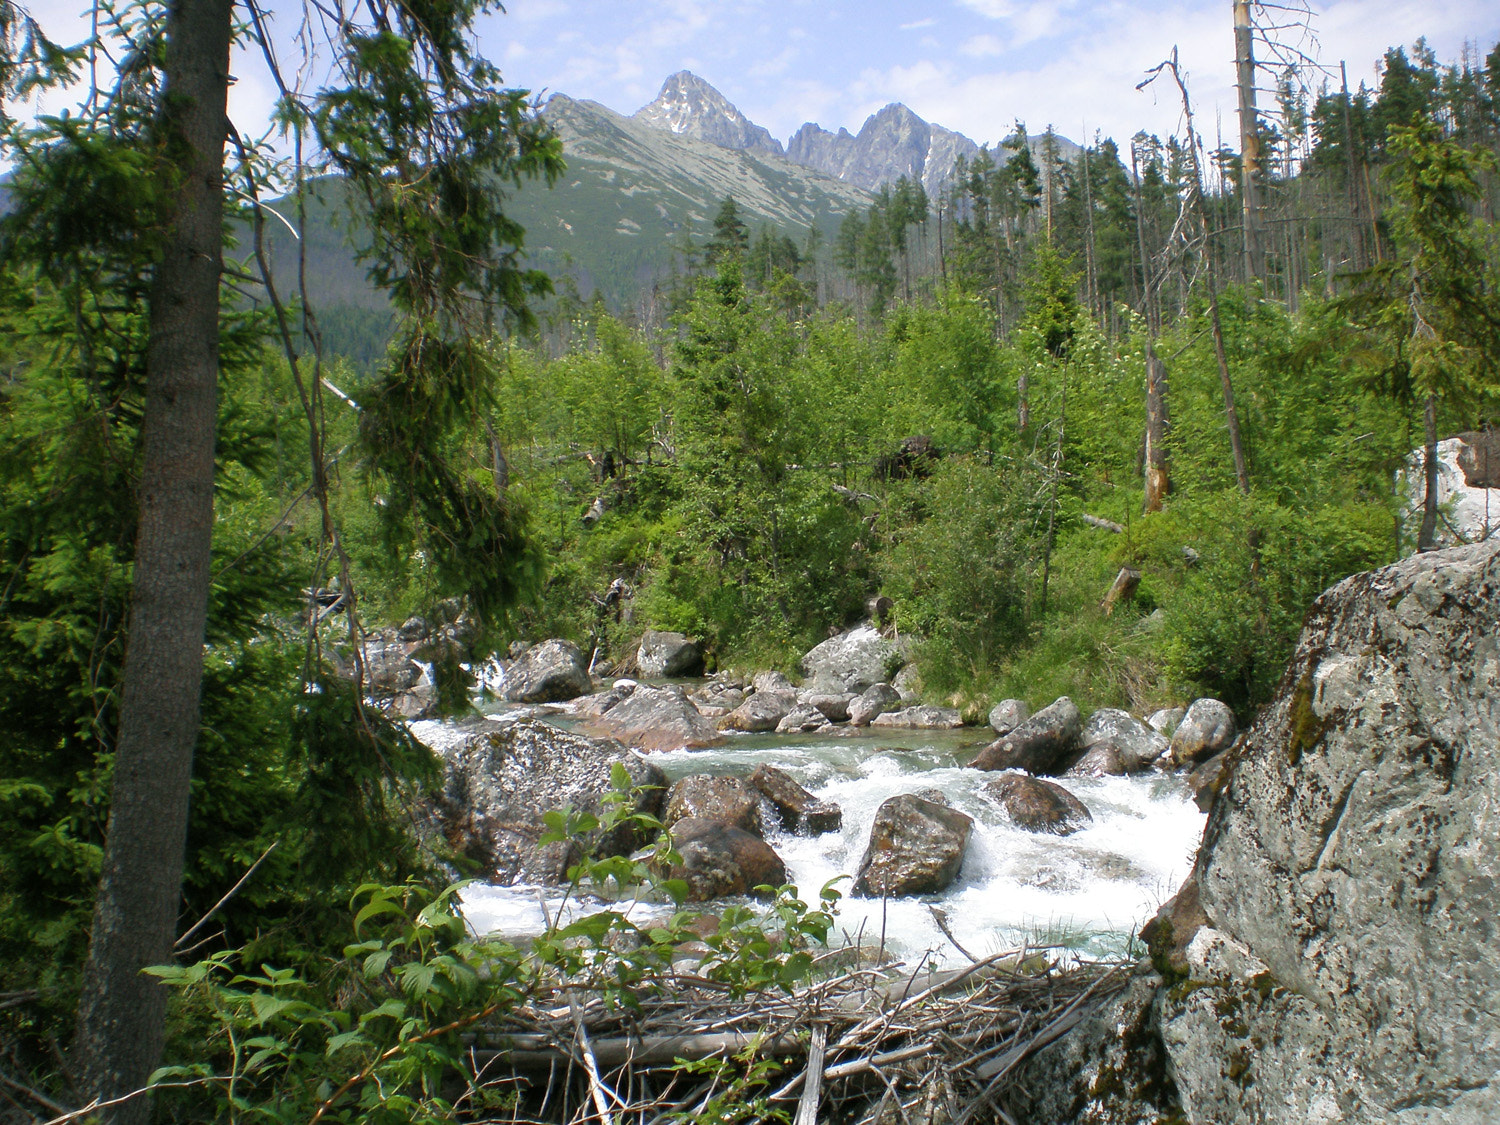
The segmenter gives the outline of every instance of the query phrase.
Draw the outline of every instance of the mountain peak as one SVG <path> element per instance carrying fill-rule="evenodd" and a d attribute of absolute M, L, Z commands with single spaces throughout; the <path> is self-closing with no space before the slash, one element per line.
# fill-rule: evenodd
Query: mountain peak
<path fill-rule="evenodd" d="M 643 123 L 681 135 L 686 135 L 728 148 L 782 155 L 782 147 L 766 129 L 751 122 L 721 93 L 709 83 L 685 69 L 667 77 L 656 99 L 631 116 Z"/>

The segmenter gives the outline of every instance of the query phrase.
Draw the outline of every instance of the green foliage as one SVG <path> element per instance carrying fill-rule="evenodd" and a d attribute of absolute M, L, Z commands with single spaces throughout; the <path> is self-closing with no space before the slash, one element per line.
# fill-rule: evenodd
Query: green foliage
<path fill-rule="evenodd" d="M 416 883 L 362 886 L 353 894 L 351 938 L 337 957 L 306 960 L 301 968 L 272 967 L 250 948 L 223 951 L 193 964 L 152 970 L 178 992 L 176 1022 L 190 1061 L 164 1067 L 153 1077 L 179 1116 L 208 1120 L 446 1123 L 505 1105 L 512 1095 L 480 1082 L 468 1066 L 468 1033 L 507 1012 L 555 994 L 590 993 L 608 1008 L 639 1008 L 643 999 L 670 987 L 673 958 L 683 941 L 700 939 L 701 915 L 681 910 L 663 922 L 640 926 L 614 904 L 623 899 L 681 900 L 686 888 L 657 874 L 678 858 L 659 822 L 640 812 L 624 768 L 618 765 L 600 816 L 563 809 L 549 813 L 543 843 L 576 846 L 624 827 L 656 834 L 655 845 L 639 857 L 585 856 L 569 870 L 568 898 L 588 895 L 599 907 L 556 922 L 525 951 L 499 938 L 473 936 L 459 909 L 460 884 L 435 893 Z M 790 991 L 807 980 L 813 968 L 809 947 L 826 943 L 839 893 L 829 886 L 814 910 L 783 886 L 765 911 L 733 906 L 724 911 L 697 972 L 738 998 L 771 988 Z M 716 1111 L 723 1120 L 737 1120 L 764 1095 L 775 1068 L 751 1049 L 733 1059 L 716 1061 L 728 1088 Z"/>

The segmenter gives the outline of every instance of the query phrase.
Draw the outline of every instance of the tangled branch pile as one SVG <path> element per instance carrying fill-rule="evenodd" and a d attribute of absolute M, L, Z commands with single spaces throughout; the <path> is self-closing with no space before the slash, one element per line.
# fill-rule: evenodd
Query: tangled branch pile
<path fill-rule="evenodd" d="M 511 1114 L 486 1119 L 515 1125 L 596 1120 L 605 1124 L 756 1120 L 789 1116 L 795 1101 L 795 1125 L 825 1120 L 910 1125 L 964 1125 L 973 1120 L 1010 1121 L 1000 1103 L 1022 1063 L 1126 986 L 1128 964 L 1091 964 L 1057 970 L 1042 950 L 1001 953 L 956 970 L 905 972 L 861 966 L 784 994 L 768 991 L 747 997 L 706 978 L 683 974 L 635 1008 L 616 1007 L 564 985 L 485 1028 L 469 1047 L 472 1089 L 509 1085 Z"/>

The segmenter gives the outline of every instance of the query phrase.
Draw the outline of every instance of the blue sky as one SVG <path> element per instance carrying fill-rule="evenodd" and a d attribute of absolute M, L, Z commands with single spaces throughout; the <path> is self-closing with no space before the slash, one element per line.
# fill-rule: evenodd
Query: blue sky
<path fill-rule="evenodd" d="M 1000 140 L 1019 117 L 1035 132 L 1049 125 L 1077 140 L 1102 132 L 1124 142 L 1140 127 L 1164 135 L 1180 128 L 1177 102 L 1169 89 L 1134 90 L 1144 71 L 1178 46 L 1205 137 L 1234 134 L 1231 0 L 1174 0 L 1147 4 L 1110 0 L 862 0 L 509 0 L 507 14 L 486 16 L 477 29 L 484 53 L 501 66 L 507 84 L 591 99 L 628 114 L 652 99 L 668 73 L 688 68 L 715 85 L 748 116 L 784 141 L 805 120 L 856 131 L 868 115 L 891 101 L 903 101 L 924 118 L 988 143 Z M 1454 59 L 1468 42 L 1483 55 L 1500 37 L 1500 5 L 1491 0 L 1311 0 L 1313 38 L 1285 32 L 1287 40 L 1337 72 L 1339 60 L 1347 60 L 1351 84 L 1376 81 L 1374 65 L 1389 45 L 1408 45 L 1424 35 L 1442 60 Z M 263 118 L 272 94 L 254 59 L 237 59 L 233 111 L 244 128 Z M 85 25 L 79 0 L 30 0 L 28 7 L 63 39 L 79 37 Z M 285 35 L 293 29 L 301 6 L 269 0 Z"/>

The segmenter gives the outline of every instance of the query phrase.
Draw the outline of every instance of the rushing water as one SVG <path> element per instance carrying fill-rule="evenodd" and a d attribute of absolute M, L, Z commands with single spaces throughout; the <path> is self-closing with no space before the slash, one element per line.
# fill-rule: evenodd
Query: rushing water
<path fill-rule="evenodd" d="M 652 759 L 672 780 L 694 772 L 746 776 L 762 763 L 780 767 L 821 799 L 837 802 L 843 809 L 843 830 L 814 837 L 768 833 L 767 840 L 783 858 L 804 899 L 814 902 L 822 885 L 857 870 L 877 807 L 890 796 L 939 789 L 951 804 L 974 818 L 975 827 L 958 881 L 941 895 L 886 900 L 842 898 L 838 918 L 837 939 L 884 951 L 910 963 L 928 952 L 938 964 L 963 959 L 932 916 L 936 908 L 959 944 L 976 957 L 1026 944 L 1060 944 L 1085 957 L 1122 952 L 1130 936 L 1176 889 L 1188 872 L 1205 821 L 1180 778 L 1154 773 L 1125 777 L 1061 779 L 1092 810 L 1093 823 L 1068 837 L 1031 833 L 1012 826 L 1005 812 L 979 792 L 991 775 L 963 767 L 983 733 L 975 731 L 929 732 L 885 730 L 860 735 L 738 736 L 714 749 L 653 754 Z M 515 935 L 537 934 L 559 904 L 558 894 L 529 887 L 475 886 L 466 895 L 466 912 L 475 928 Z M 422 724 L 424 740 L 441 742 L 439 724 Z M 847 894 L 850 879 L 837 885 Z"/>

